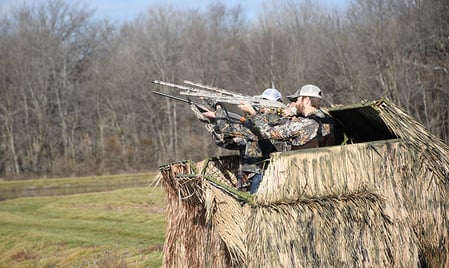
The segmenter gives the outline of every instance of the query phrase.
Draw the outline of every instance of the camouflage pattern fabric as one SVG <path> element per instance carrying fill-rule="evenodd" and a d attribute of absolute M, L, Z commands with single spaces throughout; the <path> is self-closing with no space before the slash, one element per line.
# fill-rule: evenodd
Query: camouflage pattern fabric
<path fill-rule="evenodd" d="M 251 173 L 261 173 L 262 165 L 269 156 L 271 152 L 277 151 L 278 148 L 284 148 L 278 144 L 284 145 L 286 143 L 278 142 L 273 143 L 267 139 L 259 138 L 248 128 L 243 125 L 243 124 L 231 122 L 226 114 L 226 110 L 219 108 L 216 111 L 216 119 L 210 119 L 204 116 L 195 105 L 191 105 L 191 108 L 194 113 L 201 122 L 205 123 L 205 127 L 211 135 L 216 145 L 226 149 L 235 150 L 239 150 L 241 169 L 242 172 Z M 263 119 L 268 124 L 278 124 L 281 117 L 275 114 L 264 114 Z"/>
<path fill-rule="evenodd" d="M 249 128 L 254 133 L 261 138 L 280 141 L 286 141 L 288 145 L 283 147 L 283 151 L 290 150 L 292 146 L 299 146 L 303 145 L 317 137 L 320 124 L 315 118 L 326 118 L 325 113 L 318 108 L 313 114 L 306 117 L 292 116 L 277 120 L 277 124 L 272 124 L 268 123 L 266 118 L 262 115 L 257 114 L 252 119 L 245 121 L 245 126 Z M 332 125 L 325 123 L 321 123 L 321 135 L 325 136 L 330 134 L 332 130 Z"/>
<path fill-rule="evenodd" d="M 214 137 L 221 137 L 215 140 L 216 144 L 228 149 L 237 148 L 240 153 L 241 172 L 260 173 L 261 170 L 258 164 L 268 157 L 272 149 L 268 148 L 260 142 L 257 136 L 241 124 L 233 123 L 227 118 L 225 110 L 219 108 L 216 112 L 216 124 L 214 128 Z"/>

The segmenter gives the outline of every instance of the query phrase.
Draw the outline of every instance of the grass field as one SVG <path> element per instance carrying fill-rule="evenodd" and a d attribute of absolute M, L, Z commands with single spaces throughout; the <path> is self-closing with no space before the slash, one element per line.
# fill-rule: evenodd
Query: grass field
<path fill-rule="evenodd" d="M 117 189 L 136 187 L 144 187 L 150 185 L 153 181 L 158 173 L 146 173 L 126 174 L 106 176 L 84 177 L 40 179 L 4 181 L 0 181 L 0 201 L 13 198 L 37 196 L 50 196 L 71 194 L 93 192 L 109 191 Z"/>
<path fill-rule="evenodd" d="M 30 197 L 5 200 L 0 202 L 0 267 L 160 267 L 162 263 L 162 253 L 165 231 L 165 205 L 164 192 L 161 187 L 135 187 L 105 192 L 45 197 Z"/>

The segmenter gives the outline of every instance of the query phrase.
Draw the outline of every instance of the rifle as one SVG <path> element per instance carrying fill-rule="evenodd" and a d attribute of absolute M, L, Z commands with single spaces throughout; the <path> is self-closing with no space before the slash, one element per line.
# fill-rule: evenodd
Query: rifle
<path fill-rule="evenodd" d="M 185 99 L 175 96 L 160 92 L 156 91 L 153 91 L 154 94 L 162 96 L 175 100 L 180 101 L 186 103 L 190 104 L 189 105 L 193 104 L 197 106 L 201 112 L 205 112 L 210 110 L 202 104 L 196 103 L 189 99 Z M 226 111 L 228 118 L 236 122 L 242 122 L 240 121 L 242 117 L 242 116 L 236 113 Z"/>
<path fill-rule="evenodd" d="M 259 107 L 263 107 L 269 109 L 274 109 L 286 108 L 286 105 L 280 102 L 276 101 L 268 100 L 252 96 L 245 95 L 238 93 L 218 88 L 212 87 L 207 86 L 185 80 L 184 83 L 196 86 L 197 87 L 191 87 L 155 80 L 154 79 L 153 83 L 162 85 L 183 90 L 184 91 L 180 91 L 180 95 L 185 95 L 197 97 L 204 99 L 212 99 L 215 103 L 219 102 L 233 104 L 237 105 L 243 102 L 247 102 L 253 106 L 257 111 Z"/>

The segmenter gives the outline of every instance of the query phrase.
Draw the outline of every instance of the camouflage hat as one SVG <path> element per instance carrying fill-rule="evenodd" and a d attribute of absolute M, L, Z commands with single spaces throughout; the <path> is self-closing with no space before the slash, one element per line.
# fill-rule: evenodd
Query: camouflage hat
<path fill-rule="evenodd" d="M 288 95 L 287 98 L 291 101 L 295 101 L 298 97 L 303 96 L 314 97 L 322 99 L 322 94 L 321 89 L 314 85 L 308 84 L 309 85 L 305 85 L 299 89 L 293 94 L 292 95 Z"/>

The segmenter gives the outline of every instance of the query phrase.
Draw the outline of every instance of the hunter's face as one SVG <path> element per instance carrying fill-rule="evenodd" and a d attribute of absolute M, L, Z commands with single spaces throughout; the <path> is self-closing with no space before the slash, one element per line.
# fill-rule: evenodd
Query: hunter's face
<path fill-rule="evenodd" d="M 306 97 L 298 97 L 296 101 L 295 103 L 294 101 L 294 106 L 296 107 L 298 115 L 299 114 L 303 114 L 305 109 L 304 110 L 305 105 L 304 107 L 304 102 Z"/>

